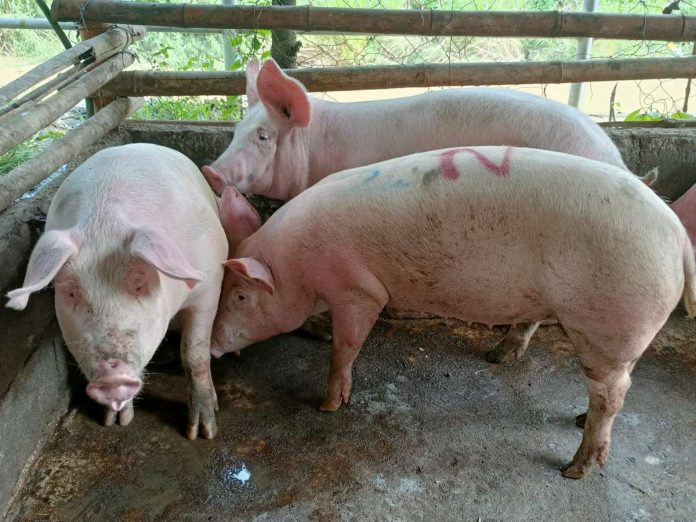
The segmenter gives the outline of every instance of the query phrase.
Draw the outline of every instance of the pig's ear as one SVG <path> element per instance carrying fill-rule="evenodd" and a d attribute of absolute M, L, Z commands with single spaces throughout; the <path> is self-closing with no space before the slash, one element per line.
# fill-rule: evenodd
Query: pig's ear
<path fill-rule="evenodd" d="M 231 247 L 234 248 L 244 239 L 254 233 L 261 226 L 260 217 L 258 213 L 238 190 L 229 185 L 223 192 L 220 207 L 220 215 L 221 221 Z"/>
<path fill-rule="evenodd" d="M 275 291 L 273 277 L 268 266 L 253 258 L 238 258 L 227 260 L 224 264 L 227 268 L 244 277 L 250 279 L 272 295 Z"/>
<path fill-rule="evenodd" d="M 173 278 L 183 280 L 191 288 L 204 279 L 204 273 L 194 268 L 189 262 L 174 242 L 159 232 L 149 227 L 136 228 L 130 245 L 130 254 L 141 259 L 152 265 L 161 272 Z M 130 280 L 127 285 L 132 286 Z"/>
<path fill-rule="evenodd" d="M 267 109 L 271 110 L 279 117 L 285 119 L 292 125 L 298 127 L 307 127 L 311 119 L 311 107 L 308 95 L 300 82 L 287 76 L 279 67 L 274 60 L 270 59 L 263 64 L 258 75 L 256 84 L 259 97 Z"/>
<path fill-rule="evenodd" d="M 252 59 L 248 64 L 246 70 L 246 94 L 249 107 L 259 102 L 259 96 L 257 90 L 257 77 L 259 73 L 259 61 L 256 59 Z"/>
<path fill-rule="evenodd" d="M 9 301 L 6 306 L 13 309 L 22 310 L 26 307 L 30 294 L 46 287 L 56 275 L 70 257 L 78 251 L 78 245 L 71 230 L 51 230 L 42 235 L 31 254 L 24 281 L 23 287 L 12 291 L 7 294 Z"/>
<path fill-rule="evenodd" d="M 214 167 L 205 165 L 201 168 L 202 172 L 212 190 L 216 192 L 217 194 L 221 194 L 225 187 L 226 183 L 223 175 Z"/>

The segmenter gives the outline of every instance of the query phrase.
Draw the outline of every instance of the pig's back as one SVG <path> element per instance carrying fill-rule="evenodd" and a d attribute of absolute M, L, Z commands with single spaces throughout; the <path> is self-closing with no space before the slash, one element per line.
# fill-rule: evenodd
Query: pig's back
<path fill-rule="evenodd" d="M 390 143 L 375 149 L 376 156 L 366 164 L 413 153 L 449 147 L 503 145 L 544 149 L 572 154 L 626 168 L 618 150 L 606 133 L 586 115 L 576 109 L 544 97 L 507 89 L 483 88 L 465 88 L 430 92 L 415 96 L 379 102 L 367 102 L 348 104 L 347 110 L 359 110 L 362 116 L 362 128 L 369 129 L 387 127 L 398 130 L 396 140 L 387 140 L 382 136 L 369 135 L 368 140 L 376 139 Z M 374 111 L 366 110 L 365 104 L 374 104 Z M 371 148 L 366 145 L 359 153 L 363 154 Z"/>
<path fill-rule="evenodd" d="M 558 286 L 575 288 L 575 292 L 606 279 L 614 294 L 627 291 L 636 282 L 615 275 L 625 273 L 645 274 L 643 286 L 657 291 L 667 271 L 676 272 L 681 259 L 664 252 L 681 252 L 684 232 L 678 220 L 661 199 L 626 171 L 598 162 L 547 151 L 505 147 L 480 147 L 423 153 L 333 175 L 286 204 L 285 218 L 300 235 L 295 241 L 335 253 L 347 248 L 346 258 L 359 257 L 388 287 L 393 305 L 438 313 L 458 308 L 476 311 L 471 320 L 499 323 L 542 319 L 552 315 L 549 303 L 564 299 L 566 290 L 559 291 Z"/>
<path fill-rule="evenodd" d="M 49 220 L 61 225 L 55 228 L 65 228 L 65 225 L 87 228 L 100 215 L 118 212 L 132 225 L 160 223 L 165 227 L 169 224 L 179 224 L 199 215 L 204 221 L 217 214 L 217 207 L 214 196 L 196 166 L 183 154 L 168 148 L 152 144 L 130 144 L 101 150 L 89 158 L 68 177 L 56 194 L 49 211 Z"/>

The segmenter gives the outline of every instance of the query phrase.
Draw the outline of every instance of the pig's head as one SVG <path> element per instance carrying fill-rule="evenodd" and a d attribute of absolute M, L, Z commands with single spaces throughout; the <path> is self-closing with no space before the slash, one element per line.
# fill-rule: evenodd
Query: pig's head
<path fill-rule="evenodd" d="M 271 319 L 273 314 L 269 312 L 273 307 L 272 299 L 275 292 L 274 280 L 270 270 L 262 261 L 252 258 L 229 259 L 225 263 L 226 271 L 219 306 L 212 333 L 211 354 L 217 358 L 228 352 L 236 352 L 249 345 L 275 335 L 278 331 Z"/>
<path fill-rule="evenodd" d="M 76 229 L 47 231 L 39 240 L 31 255 L 23 287 L 9 292 L 7 307 L 23 310 L 31 294 L 42 289 L 54 280 L 56 313 L 66 343 L 88 381 L 87 392 L 91 398 L 118 411 L 139 392 L 142 386 L 143 371 L 165 334 L 173 312 L 162 285 L 185 285 L 191 288 L 203 279 L 203 274 L 191 266 L 175 245 L 160 233 L 146 226 L 130 229 L 116 245 L 106 238 L 98 244 L 87 243 Z"/>
<path fill-rule="evenodd" d="M 310 101 L 302 84 L 283 73 L 274 60 L 268 59 L 259 70 L 259 63 L 254 60 L 248 66 L 246 72 L 246 91 L 249 106 L 246 116 L 236 127 L 232 142 L 221 156 L 211 165 L 201 168 L 212 189 L 221 194 L 225 186 L 234 185 L 243 193 L 256 194 L 278 197 L 271 192 L 276 168 L 276 162 L 279 152 L 289 156 L 300 154 L 290 136 L 296 129 L 302 129 L 309 126 L 311 117 Z"/>
<path fill-rule="evenodd" d="M 273 278 L 267 266 L 261 262 L 250 258 L 244 259 L 231 259 L 225 262 L 226 272 L 220 301 L 212 335 L 211 353 L 218 358 L 228 351 L 236 351 L 268 336 L 254 326 L 254 322 L 261 312 L 267 298 L 274 294 Z M 223 192 L 220 204 L 220 217 L 230 245 L 232 253 L 243 240 L 252 235 L 261 225 L 259 215 L 242 194 L 233 187 L 229 186 Z"/>

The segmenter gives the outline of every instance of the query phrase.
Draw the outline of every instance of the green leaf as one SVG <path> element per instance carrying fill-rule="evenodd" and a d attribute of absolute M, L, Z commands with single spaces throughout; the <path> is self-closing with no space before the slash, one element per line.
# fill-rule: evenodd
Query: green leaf
<path fill-rule="evenodd" d="M 673 119 L 684 120 L 692 120 L 696 119 L 696 116 L 691 114 L 680 111 L 675 112 L 669 115 L 669 118 Z"/>
<path fill-rule="evenodd" d="M 625 117 L 625 121 L 637 121 L 637 118 L 641 112 L 641 109 L 637 109 L 629 114 Z"/>

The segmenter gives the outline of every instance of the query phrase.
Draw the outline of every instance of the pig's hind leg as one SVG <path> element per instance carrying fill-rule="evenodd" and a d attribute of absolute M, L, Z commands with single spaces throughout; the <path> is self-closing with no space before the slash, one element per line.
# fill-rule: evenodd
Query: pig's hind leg
<path fill-rule="evenodd" d="M 503 339 L 490 351 L 485 354 L 486 361 L 494 364 L 513 362 L 519 360 L 525 352 L 534 333 L 541 323 L 537 322 L 535 323 L 522 323 L 511 326 Z"/>
<path fill-rule="evenodd" d="M 646 349 L 650 339 L 635 338 L 632 345 L 606 346 L 612 342 L 606 338 L 602 345 L 593 342 L 580 332 L 564 325 L 567 333 L 579 354 L 586 383 L 589 393 L 589 406 L 586 414 L 578 416 L 576 422 L 583 421 L 583 435 L 581 443 L 572 461 L 561 470 L 566 478 L 580 479 L 588 475 L 594 462 L 602 466 L 606 463 L 610 446 L 612 425 L 623 404 L 625 396 L 631 384 L 630 374 L 639 355 Z M 626 354 L 622 361 L 618 354 Z"/>
<path fill-rule="evenodd" d="M 199 434 L 206 439 L 212 439 L 216 434 L 217 430 L 215 414 L 218 408 L 217 400 L 210 369 L 210 343 L 212 324 L 216 310 L 193 308 L 182 310 L 181 316 L 182 326 L 181 351 L 182 363 L 186 374 L 188 389 L 188 421 L 186 436 L 191 440 L 195 439 Z"/>

